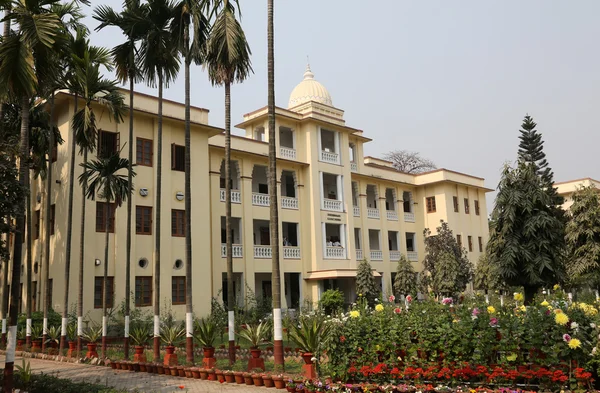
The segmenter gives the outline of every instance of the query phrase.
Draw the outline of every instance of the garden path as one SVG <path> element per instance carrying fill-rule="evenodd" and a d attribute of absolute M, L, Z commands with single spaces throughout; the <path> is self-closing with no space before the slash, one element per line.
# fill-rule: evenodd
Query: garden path
<path fill-rule="evenodd" d="M 139 373 L 127 371 L 114 370 L 109 367 L 94 366 L 82 364 L 66 363 L 37 359 L 27 358 L 34 373 L 38 374 L 43 373 L 79 382 L 84 382 L 108 386 L 118 389 L 148 393 L 167 393 L 178 392 L 201 393 L 208 392 L 213 393 L 217 392 L 234 393 L 259 393 L 266 391 L 265 387 L 252 387 L 244 385 L 230 384 L 221 384 L 217 382 L 175 377 L 168 377 L 145 373 Z M 15 365 L 20 365 L 22 361 L 20 357 L 16 357 Z M 0 363 L 4 363 L 4 356 L 0 354 Z"/>

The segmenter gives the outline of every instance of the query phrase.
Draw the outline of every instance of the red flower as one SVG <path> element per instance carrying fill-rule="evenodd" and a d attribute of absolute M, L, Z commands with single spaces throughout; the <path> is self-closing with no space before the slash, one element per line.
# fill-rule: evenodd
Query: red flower
<path fill-rule="evenodd" d="M 346 340 L 345 336 L 340 336 L 340 342 L 344 343 Z"/>
<path fill-rule="evenodd" d="M 182 390 L 186 388 L 185 387 L 184 385 L 179 385 L 178 388 Z"/>
<path fill-rule="evenodd" d="M 397 307 L 394 309 L 394 313 L 396 314 L 400 314 L 402 312 L 401 308 Z"/>

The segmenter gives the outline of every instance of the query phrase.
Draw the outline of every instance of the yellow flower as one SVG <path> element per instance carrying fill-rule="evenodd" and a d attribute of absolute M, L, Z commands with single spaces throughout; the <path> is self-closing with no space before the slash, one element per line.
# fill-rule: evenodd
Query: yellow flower
<path fill-rule="evenodd" d="M 493 306 L 488 306 L 487 309 L 488 313 L 493 314 L 497 311 L 496 310 Z"/>
<path fill-rule="evenodd" d="M 350 317 L 352 318 L 356 318 L 360 316 L 360 315 L 359 311 L 353 310 L 351 311 L 350 312 Z"/>
<path fill-rule="evenodd" d="M 549 306 L 549 304 L 545 299 L 541 304 L 541 306 L 545 307 Z"/>
<path fill-rule="evenodd" d="M 521 305 L 519 309 L 521 310 L 519 311 L 526 312 L 526 306 L 522 305 Z"/>
<path fill-rule="evenodd" d="M 382 304 L 378 304 L 375 306 L 375 310 L 379 312 L 380 312 L 384 310 L 384 306 Z"/>
<path fill-rule="evenodd" d="M 380 346 L 378 343 L 376 346 L 375 344 L 375 348 L 378 352 L 380 350 Z"/>
<path fill-rule="evenodd" d="M 560 289 L 560 285 L 559 284 L 555 284 L 553 287 L 553 288 L 555 291 L 559 289 Z"/>
<path fill-rule="evenodd" d="M 515 293 L 514 296 L 514 300 L 517 301 L 523 301 L 524 297 L 523 298 L 523 294 L 519 293 Z"/>
<path fill-rule="evenodd" d="M 517 354 L 515 353 L 511 353 L 510 355 L 506 356 L 506 359 L 509 361 L 515 361 L 517 358 Z"/>
<path fill-rule="evenodd" d="M 581 347 L 581 343 L 579 339 L 575 338 L 573 338 L 568 342 L 568 346 L 572 349 L 576 349 L 580 347 Z"/>
<path fill-rule="evenodd" d="M 454 318 L 453 323 L 457 323 L 458 321 L 459 320 L 455 319 Z"/>
<path fill-rule="evenodd" d="M 568 323 L 569 319 L 569 318 L 566 314 L 561 312 L 562 313 L 559 313 L 555 314 L 555 322 L 560 325 L 565 325 Z"/>

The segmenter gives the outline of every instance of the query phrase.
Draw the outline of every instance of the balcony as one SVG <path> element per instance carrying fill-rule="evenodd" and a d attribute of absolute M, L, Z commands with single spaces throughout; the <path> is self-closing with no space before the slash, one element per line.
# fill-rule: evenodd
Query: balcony
<path fill-rule="evenodd" d="M 363 255 L 363 250 L 361 249 L 356 249 L 356 260 L 358 261 L 363 260 L 364 256 Z"/>
<path fill-rule="evenodd" d="M 253 193 L 252 198 L 252 204 L 255 206 L 262 206 L 266 207 L 270 206 L 270 196 L 267 194 L 257 193 Z"/>
<path fill-rule="evenodd" d="M 358 206 L 353 206 L 353 213 L 354 217 L 360 217 L 360 207 Z"/>
<path fill-rule="evenodd" d="M 272 250 L 270 245 L 255 245 L 254 248 L 254 258 L 257 259 L 268 259 L 272 258 Z"/>
<path fill-rule="evenodd" d="M 283 255 L 284 259 L 300 259 L 301 257 L 300 247 L 290 246 L 284 246 L 283 249 Z"/>
<path fill-rule="evenodd" d="M 390 261 L 392 262 L 399 261 L 401 256 L 400 251 L 396 250 L 390 250 L 389 253 L 390 257 Z"/>
<path fill-rule="evenodd" d="M 280 149 L 280 157 L 286 159 L 296 159 L 296 151 L 295 149 L 281 146 Z"/>
<path fill-rule="evenodd" d="M 396 211 L 391 210 L 387 210 L 386 212 L 387 220 L 392 221 L 398 221 L 398 216 Z"/>
<path fill-rule="evenodd" d="M 327 246 L 325 250 L 325 258 L 330 259 L 345 259 L 345 250 L 343 247 Z"/>
<path fill-rule="evenodd" d="M 334 152 L 324 151 L 322 150 L 320 153 L 320 161 L 328 163 L 337 164 L 339 164 L 339 154 Z"/>
<path fill-rule="evenodd" d="M 281 207 L 284 209 L 291 209 L 298 210 L 298 200 L 297 198 L 282 196 L 281 199 Z"/>
<path fill-rule="evenodd" d="M 343 210 L 342 201 L 330 199 L 323 199 L 323 209 L 326 210 L 330 211 L 343 212 Z"/>
<path fill-rule="evenodd" d="M 358 166 L 356 162 L 351 162 L 350 164 L 351 172 L 358 172 Z"/>
<path fill-rule="evenodd" d="M 418 262 L 418 253 L 415 251 L 407 251 L 407 258 L 409 261 Z"/>
<path fill-rule="evenodd" d="M 405 212 L 404 215 L 404 221 L 406 222 L 410 222 L 414 223 L 415 221 L 415 214 L 410 212 Z"/>
<path fill-rule="evenodd" d="M 242 258 L 243 256 L 243 249 L 242 245 L 238 244 L 233 244 L 232 247 L 232 257 L 235 258 Z M 222 243 L 221 246 L 221 255 L 223 258 L 227 257 L 226 248 L 226 244 Z"/>
<path fill-rule="evenodd" d="M 370 256 L 372 261 L 383 261 L 383 252 L 380 250 L 373 250 L 371 251 L 370 252 Z"/>
<path fill-rule="evenodd" d="M 231 190 L 231 202 L 234 203 L 241 203 L 241 192 L 238 190 Z M 221 202 L 225 202 L 225 189 L 220 189 L 220 200 Z"/>
<path fill-rule="evenodd" d="M 367 217 L 370 218 L 375 219 L 379 219 L 380 217 L 379 209 L 377 208 L 367 208 Z"/>

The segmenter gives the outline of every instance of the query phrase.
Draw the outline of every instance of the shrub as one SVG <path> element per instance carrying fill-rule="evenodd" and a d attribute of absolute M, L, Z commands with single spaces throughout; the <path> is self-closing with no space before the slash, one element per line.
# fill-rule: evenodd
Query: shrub
<path fill-rule="evenodd" d="M 327 314 L 333 314 L 338 312 L 342 310 L 344 306 L 344 294 L 340 290 L 336 289 L 329 289 L 322 294 L 318 304 L 321 309 Z"/>

